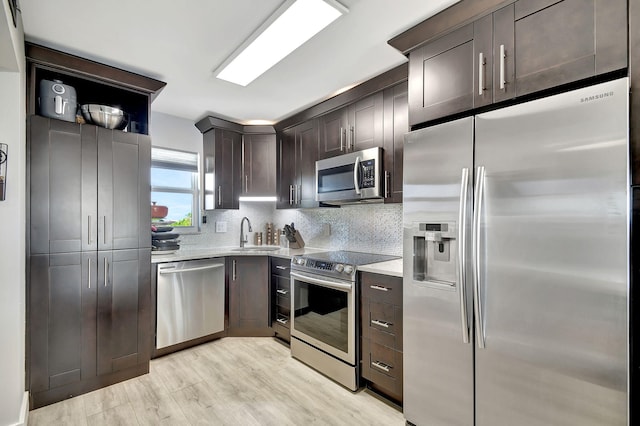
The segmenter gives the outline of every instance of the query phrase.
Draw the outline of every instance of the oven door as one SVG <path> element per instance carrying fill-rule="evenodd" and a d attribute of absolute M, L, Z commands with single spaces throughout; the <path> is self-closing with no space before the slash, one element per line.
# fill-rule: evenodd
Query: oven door
<path fill-rule="evenodd" d="M 292 306 L 291 329 L 291 335 L 351 365 L 356 365 L 356 335 L 355 331 L 356 309 L 354 283 L 296 271 L 291 271 L 291 302 Z"/>

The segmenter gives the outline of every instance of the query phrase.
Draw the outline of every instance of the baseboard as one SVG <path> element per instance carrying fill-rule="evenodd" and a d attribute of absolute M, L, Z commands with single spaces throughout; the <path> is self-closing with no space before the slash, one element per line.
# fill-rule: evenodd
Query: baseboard
<path fill-rule="evenodd" d="M 20 411 L 20 417 L 18 422 L 12 425 L 13 426 L 27 426 L 28 422 L 29 404 L 29 391 L 25 392 L 24 393 Z"/>

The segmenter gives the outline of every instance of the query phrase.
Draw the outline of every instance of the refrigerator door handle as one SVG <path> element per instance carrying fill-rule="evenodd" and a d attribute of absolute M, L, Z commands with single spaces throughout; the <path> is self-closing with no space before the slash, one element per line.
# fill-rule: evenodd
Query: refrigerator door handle
<path fill-rule="evenodd" d="M 461 325 L 463 342 L 470 343 L 466 296 L 466 227 L 469 172 L 469 168 L 463 168 L 461 174 L 461 183 L 458 228 L 458 262 L 457 266 L 458 274 L 458 282 L 460 298 Z"/>
<path fill-rule="evenodd" d="M 485 349 L 485 335 L 482 311 L 481 294 L 481 273 L 480 266 L 481 262 L 480 255 L 480 220 L 482 212 L 484 189 L 485 167 L 480 165 L 477 169 L 475 183 L 474 209 L 473 224 L 473 254 L 474 300 L 474 311 L 477 337 L 479 348 Z"/>

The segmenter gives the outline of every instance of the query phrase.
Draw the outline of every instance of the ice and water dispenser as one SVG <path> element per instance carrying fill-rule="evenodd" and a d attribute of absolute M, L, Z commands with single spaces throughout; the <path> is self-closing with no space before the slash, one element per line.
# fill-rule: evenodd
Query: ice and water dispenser
<path fill-rule="evenodd" d="M 428 282 L 441 285 L 455 286 L 456 280 L 457 230 L 455 222 L 430 222 L 415 224 L 413 236 L 413 280 L 419 282 Z"/>

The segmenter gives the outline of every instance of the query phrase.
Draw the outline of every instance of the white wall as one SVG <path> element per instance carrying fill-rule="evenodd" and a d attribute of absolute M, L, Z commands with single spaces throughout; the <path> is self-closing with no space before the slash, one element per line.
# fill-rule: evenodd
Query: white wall
<path fill-rule="evenodd" d="M 25 399 L 25 211 L 26 196 L 25 183 L 26 169 L 25 81 L 24 44 L 21 19 L 17 30 L 13 26 L 6 0 L 0 8 L 0 34 L 9 35 L 14 50 L 6 55 L 7 50 L 3 48 L 0 60 L 0 91 L 2 98 L 0 105 L 0 142 L 8 144 L 7 177 L 6 201 L 0 201 L 0 221 L 2 232 L 0 240 L 0 345 L 2 351 L 0 358 L 0 425 L 8 425 L 19 424 L 27 419 L 22 417 Z M 7 38 L 1 41 L 6 47 Z"/>
<path fill-rule="evenodd" d="M 153 146 L 180 150 L 199 153 L 202 157 L 202 134 L 195 126 L 193 121 L 178 117 L 158 112 L 152 112 L 150 126 L 150 134 Z"/>

